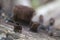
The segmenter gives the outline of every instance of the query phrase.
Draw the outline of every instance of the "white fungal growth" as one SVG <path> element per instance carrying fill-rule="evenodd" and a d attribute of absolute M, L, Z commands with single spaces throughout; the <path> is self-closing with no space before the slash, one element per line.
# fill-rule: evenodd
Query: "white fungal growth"
<path fill-rule="evenodd" d="M 46 4 L 40 7 L 35 10 L 36 15 L 34 17 L 33 15 L 32 21 L 35 22 L 39 22 L 39 16 L 41 15 L 45 16 L 44 17 L 45 22 L 51 18 L 51 17 L 55 17 L 53 18 L 58 17 L 56 16 L 60 13 L 59 9 L 60 11 L 60 0 L 54 0 L 54 1 Z"/>

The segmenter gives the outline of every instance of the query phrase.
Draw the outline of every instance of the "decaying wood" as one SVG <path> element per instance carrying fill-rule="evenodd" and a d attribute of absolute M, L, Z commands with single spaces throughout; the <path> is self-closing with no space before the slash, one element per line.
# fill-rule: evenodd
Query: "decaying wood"
<path fill-rule="evenodd" d="M 37 29 L 39 25 L 39 23 L 35 23 L 37 22 L 33 23 L 30 30 L 36 32 L 37 32 Z"/>
<path fill-rule="evenodd" d="M 34 12 L 36 11 L 32 8 L 20 5 L 16 6 L 15 6 L 13 10 L 14 14 L 13 18 L 14 18 L 15 21 L 18 21 L 23 20 L 29 22 L 30 22 Z"/>

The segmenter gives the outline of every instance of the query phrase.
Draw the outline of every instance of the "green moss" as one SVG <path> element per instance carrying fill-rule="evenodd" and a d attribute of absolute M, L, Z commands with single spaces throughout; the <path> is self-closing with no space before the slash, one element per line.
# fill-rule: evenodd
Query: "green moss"
<path fill-rule="evenodd" d="M 39 0 L 32 0 L 32 4 L 31 2 L 33 8 L 37 8 L 39 5 Z"/>

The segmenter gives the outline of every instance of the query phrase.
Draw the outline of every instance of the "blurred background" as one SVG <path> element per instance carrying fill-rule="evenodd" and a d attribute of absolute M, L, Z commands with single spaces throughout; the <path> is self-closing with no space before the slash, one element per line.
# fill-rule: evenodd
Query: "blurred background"
<path fill-rule="evenodd" d="M 13 6 L 18 5 L 24 5 L 29 6 L 35 8 L 41 7 L 40 6 L 45 4 L 51 1 L 52 0 L 0 0 L 0 3 L 2 3 L 4 9 L 7 10 L 12 9 Z"/>

